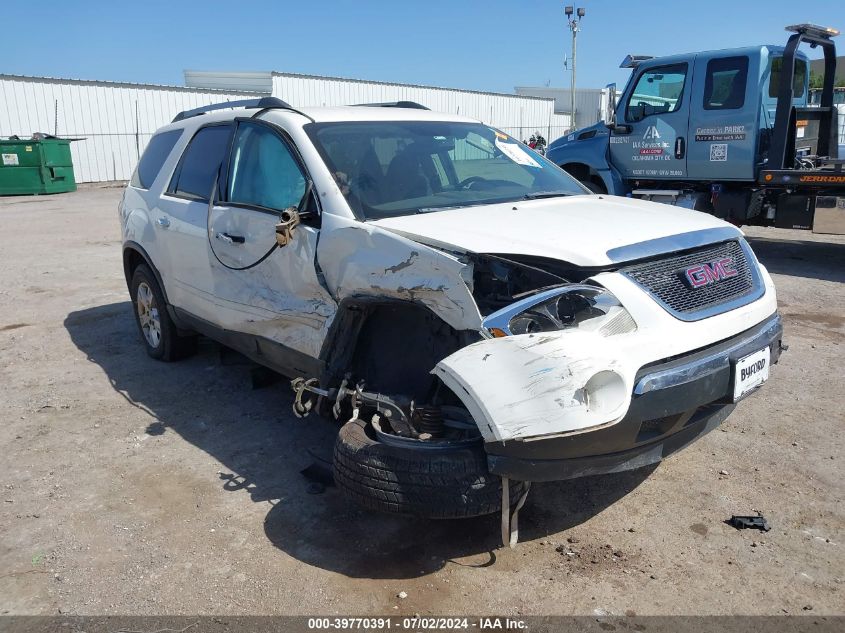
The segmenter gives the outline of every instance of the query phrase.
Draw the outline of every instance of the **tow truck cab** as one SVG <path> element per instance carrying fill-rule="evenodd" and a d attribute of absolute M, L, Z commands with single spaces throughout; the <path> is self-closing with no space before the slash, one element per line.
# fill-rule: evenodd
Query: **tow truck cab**
<path fill-rule="evenodd" d="M 837 110 L 833 103 L 833 80 L 835 64 L 834 29 L 801 25 L 787 28 L 794 32 L 786 46 L 757 46 L 663 57 L 627 56 L 621 66 L 632 69 L 631 79 L 604 117 L 605 121 L 555 140 L 548 148 L 547 156 L 595 191 L 634 196 L 694 208 L 740 223 L 764 223 L 811 229 L 816 194 L 845 196 L 845 174 L 837 157 Z M 796 48 L 804 41 L 823 48 L 826 62 L 825 83 L 818 106 L 808 106 L 809 66 L 807 57 Z"/>

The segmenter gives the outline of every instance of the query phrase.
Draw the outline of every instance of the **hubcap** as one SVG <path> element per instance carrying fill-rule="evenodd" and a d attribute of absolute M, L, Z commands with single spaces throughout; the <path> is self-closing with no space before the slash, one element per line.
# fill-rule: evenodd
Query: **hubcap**
<path fill-rule="evenodd" d="M 145 282 L 141 282 L 137 290 L 136 303 L 139 320 L 143 334 L 147 342 L 151 347 L 156 348 L 159 346 L 161 339 L 161 325 L 158 308 L 155 299 L 155 297 L 149 285 Z"/>

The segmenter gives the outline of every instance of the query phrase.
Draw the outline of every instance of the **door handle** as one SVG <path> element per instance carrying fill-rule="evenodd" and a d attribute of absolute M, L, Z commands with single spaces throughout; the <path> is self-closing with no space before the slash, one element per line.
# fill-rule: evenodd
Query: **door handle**
<path fill-rule="evenodd" d="M 230 244 L 241 244 L 245 243 L 245 236 L 230 235 L 226 233 L 217 233 L 216 238 Z"/>
<path fill-rule="evenodd" d="M 685 154 L 685 137 L 677 137 L 675 144 L 675 158 L 680 160 L 684 158 Z"/>
<path fill-rule="evenodd" d="M 164 216 L 157 218 L 156 223 L 163 228 L 167 228 L 169 227 L 171 223 L 168 217 Z"/>

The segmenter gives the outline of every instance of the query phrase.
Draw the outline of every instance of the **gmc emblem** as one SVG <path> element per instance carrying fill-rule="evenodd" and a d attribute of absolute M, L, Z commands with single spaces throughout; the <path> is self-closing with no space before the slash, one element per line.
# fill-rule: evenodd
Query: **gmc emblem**
<path fill-rule="evenodd" d="M 708 285 L 724 279 L 737 276 L 739 274 L 735 266 L 733 258 L 728 257 L 709 263 L 700 264 L 686 268 L 683 272 L 688 285 L 693 289 Z"/>

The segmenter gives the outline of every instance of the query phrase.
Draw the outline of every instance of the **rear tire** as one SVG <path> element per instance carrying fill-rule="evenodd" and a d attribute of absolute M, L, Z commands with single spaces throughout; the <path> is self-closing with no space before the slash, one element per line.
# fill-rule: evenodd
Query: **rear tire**
<path fill-rule="evenodd" d="M 457 447 L 421 448 L 404 445 L 387 444 L 378 440 L 372 427 L 359 419 L 349 422 L 340 429 L 334 449 L 334 476 L 337 486 L 354 501 L 372 510 L 435 519 L 466 518 L 496 513 L 501 510 L 501 479 L 488 471 L 486 457 L 481 441 Z M 527 483 L 513 481 L 510 487 L 511 502 L 514 506 L 525 490 Z"/>
<path fill-rule="evenodd" d="M 155 359 L 169 362 L 189 356 L 197 350 L 197 336 L 179 336 L 177 328 L 170 317 L 163 293 L 151 270 L 144 264 L 140 264 L 134 271 L 130 286 L 131 295 L 137 326 L 148 355 Z"/>

